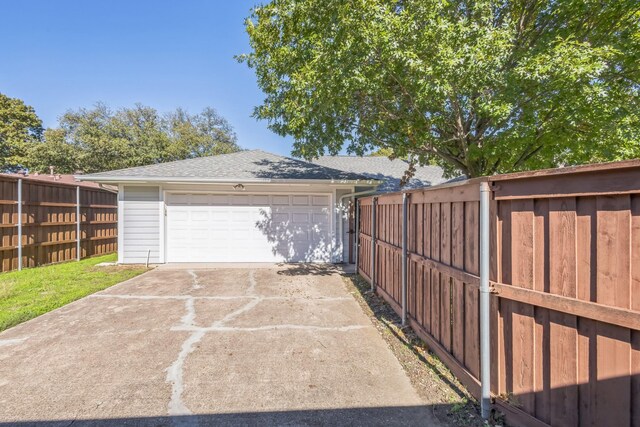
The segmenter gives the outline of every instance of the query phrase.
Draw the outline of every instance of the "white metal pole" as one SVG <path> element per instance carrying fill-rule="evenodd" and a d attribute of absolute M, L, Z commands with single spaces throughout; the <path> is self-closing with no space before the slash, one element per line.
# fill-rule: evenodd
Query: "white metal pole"
<path fill-rule="evenodd" d="M 408 198 L 408 194 L 403 192 L 402 219 L 402 296 L 402 326 L 406 325 L 407 321 L 407 243 L 408 237 L 407 239 Z"/>
<path fill-rule="evenodd" d="M 23 245 L 22 242 L 22 188 L 22 179 L 18 179 L 17 186 L 17 207 L 18 221 L 17 225 L 18 243 L 17 247 L 18 257 L 18 270 L 22 270 L 23 265 L 22 254 Z"/>
<path fill-rule="evenodd" d="M 490 368 L 490 295 L 489 279 L 490 257 L 490 234 L 489 211 L 491 190 L 487 182 L 480 183 L 480 302 L 480 342 L 481 370 L 480 374 L 481 378 L 481 414 L 483 419 L 488 419 L 491 411 Z"/>
<path fill-rule="evenodd" d="M 76 249 L 77 255 L 76 257 L 78 261 L 81 259 L 81 207 L 80 203 L 81 199 L 81 193 L 80 186 L 77 186 L 76 190 L 76 220 L 77 224 L 76 233 Z"/>
<path fill-rule="evenodd" d="M 376 274 L 375 267 L 376 249 L 375 245 L 376 233 L 376 212 L 377 198 L 373 196 L 372 201 L 371 224 L 371 292 L 375 291 L 375 286 Z"/>
<path fill-rule="evenodd" d="M 355 211 L 354 213 L 355 221 L 355 229 L 354 248 L 353 246 L 355 257 L 355 264 L 356 274 L 360 273 L 359 272 L 359 248 L 360 242 L 359 235 L 360 227 L 359 229 L 360 211 L 360 206 L 358 198 L 354 198 L 354 203 L 355 203 L 354 207 Z"/>

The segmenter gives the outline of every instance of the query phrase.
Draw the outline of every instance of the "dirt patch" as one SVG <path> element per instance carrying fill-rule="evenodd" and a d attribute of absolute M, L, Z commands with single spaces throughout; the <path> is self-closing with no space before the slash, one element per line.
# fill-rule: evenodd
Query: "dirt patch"
<path fill-rule="evenodd" d="M 453 427 L 486 425 L 481 419 L 477 402 L 449 370 L 415 333 L 410 327 L 402 328 L 401 319 L 383 299 L 374 293 L 370 292 L 370 285 L 360 277 L 355 275 L 343 276 L 349 291 L 353 294 L 365 313 L 371 320 L 401 364 L 414 387 L 422 399 L 433 407 L 434 416 L 444 425 Z"/>

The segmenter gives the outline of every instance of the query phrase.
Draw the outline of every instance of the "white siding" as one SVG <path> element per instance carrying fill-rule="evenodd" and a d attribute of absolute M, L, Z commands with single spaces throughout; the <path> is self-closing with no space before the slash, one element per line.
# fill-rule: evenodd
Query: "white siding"
<path fill-rule="evenodd" d="M 123 249 L 122 263 L 146 263 L 149 252 L 149 262 L 154 263 L 160 262 L 160 211 L 159 207 L 160 197 L 159 187 L 131 186 L 125 186 L 124 189 L 122 243 Z"/>

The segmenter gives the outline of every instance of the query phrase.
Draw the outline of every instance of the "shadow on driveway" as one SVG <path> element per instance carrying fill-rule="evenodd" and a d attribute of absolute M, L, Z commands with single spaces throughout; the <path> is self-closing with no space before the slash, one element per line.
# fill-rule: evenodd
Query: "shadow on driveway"
<path fill-rule="evenodd" d="M 182 426 L 239 425 L 262 426 L 284 425 L 307 426 L 341 426 L 345 425 L 354 426 L 380 426 L 431 425 L 426 421 L 431 418 L 427 415 L 434 408 L 426 406 L 387 407 L 330 409 L 290 411 L 253 412 L 249 413 L 206 414 L 201 415 L 121 418 L 74 420 L 41 420 L 10 423 L 0 423 L 0 426 L 52 426 L 106 426 L 119 425 L 142 426 L 158 426 L 173 425 Z M 424 424 L 415 422 L 422 419 Z"/>

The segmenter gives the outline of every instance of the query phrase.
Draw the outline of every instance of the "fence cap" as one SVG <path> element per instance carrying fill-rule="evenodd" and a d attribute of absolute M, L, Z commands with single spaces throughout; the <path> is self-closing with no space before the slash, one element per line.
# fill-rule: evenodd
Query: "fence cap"
<path fill-rule="evenodd" d="M 54 186 L 75 187 L 81 187 L 89 189 L 102 190 L 112 192 L 117 192 L 117 188 L 110 186 L 102 186 L 98 183 L 87 181 L 76 181 L 74 175 L 68 175 L 68 174 L 53 176 L 47 174 L 33 175 L 24 175 L 17 173 L 0 173 L 0 180 L 14 182 L 20 179 L 34 183 Z"/>
<path fill-rule="evenodd" d="M 488 180 L 494 182 L 498 181 L 522 179 L 561 175 L 566 174 L 571 174 L 595 172 L 603 172 L 624 169 L 640 168 L 640 159 L 633 159 L 631 160 L 599 163 L 546 169 L 510 173 L 490 176 Z"/>

